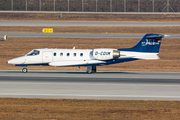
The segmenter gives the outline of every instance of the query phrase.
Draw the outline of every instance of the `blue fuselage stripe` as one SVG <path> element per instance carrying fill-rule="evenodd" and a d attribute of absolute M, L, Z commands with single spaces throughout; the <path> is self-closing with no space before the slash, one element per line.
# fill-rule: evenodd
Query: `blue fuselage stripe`
<path fill-rule="evenodd" d="M 38 64 L 34 63 L 36 64 L 16 64 L 15 66 L 25 67 L 30 66 L 49 66 L 49 63 L 36 63 Z"/>

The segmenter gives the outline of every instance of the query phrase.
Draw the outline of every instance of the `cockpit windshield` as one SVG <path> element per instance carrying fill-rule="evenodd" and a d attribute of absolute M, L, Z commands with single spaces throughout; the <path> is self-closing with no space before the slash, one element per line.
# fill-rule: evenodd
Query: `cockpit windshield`
<path fill-rule="evenodd" d="M 40 51 L 36 50 L 34 50 L 30 52 L 26 55 L 29 56 L 33 56 L 41 54 L 40 53 Z"/>

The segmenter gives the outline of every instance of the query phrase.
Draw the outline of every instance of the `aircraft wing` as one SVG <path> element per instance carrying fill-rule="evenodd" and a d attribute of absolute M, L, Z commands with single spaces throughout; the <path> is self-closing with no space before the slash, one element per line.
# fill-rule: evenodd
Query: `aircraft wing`
<path fill-rule="evenodd" d="M 65 61 L 62 60 L 58 61 L 50 62 L 49 65 L 52 66 L 62 67 L 71 66 L 86 66 L 93 65 L 97 65 L 105 63 L 105 61 L 93 60 L 67 60 Z"/>

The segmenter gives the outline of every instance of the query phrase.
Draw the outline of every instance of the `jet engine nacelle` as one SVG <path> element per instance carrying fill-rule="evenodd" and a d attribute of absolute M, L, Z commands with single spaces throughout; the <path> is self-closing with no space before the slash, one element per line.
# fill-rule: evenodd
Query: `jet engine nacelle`
<path fill-rule="evenodd" d="M 102 48 L 103 49 L 100 48 L 98 49 L 93 49 L 93 57 L 98 60 L 107 60 L 116 59 L 120 57 L 120 51 L 116 50 L 118 49 L 114 49 Z"/>

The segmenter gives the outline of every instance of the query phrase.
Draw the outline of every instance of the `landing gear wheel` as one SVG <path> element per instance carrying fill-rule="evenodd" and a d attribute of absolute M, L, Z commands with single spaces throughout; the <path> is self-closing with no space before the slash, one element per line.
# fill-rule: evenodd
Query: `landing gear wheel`
<path fill-rule="evenodd" d="M 85 72 L 89 73 L 87 74 L 96 73 L 96 66 L 87 66 L 87 71 Z"/>
<path fill-rule="evenodd" d="M 87 71 L 88 74 L 91 74 L 93 72 Z"/>
<path fill-rule="evenodd" d="M 24 73 L 26 73 L 28 71 L 27 68 L 23 68 L 22 71 Z"/>

